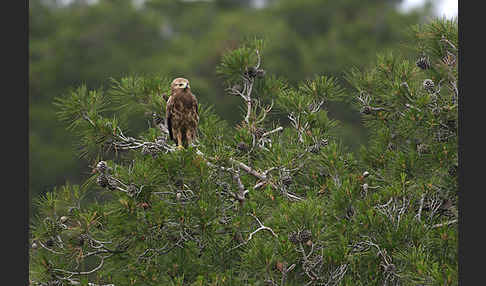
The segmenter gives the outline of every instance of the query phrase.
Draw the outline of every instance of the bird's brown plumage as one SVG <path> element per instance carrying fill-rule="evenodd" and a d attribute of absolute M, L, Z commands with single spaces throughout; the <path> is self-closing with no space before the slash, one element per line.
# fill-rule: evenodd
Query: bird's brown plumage
<path fill-rule="evenodd" d="M 175 78 L 171 84 L 171 95 L 167 101 L 166 110 L 166 122 L 170 138 L 176 142 L 178 146 L 187 146 L 194 142 L 197 134 L 197 129 L 199 120 L 197 99 L 191 92 L 188 80 L 183 78 Z"/>

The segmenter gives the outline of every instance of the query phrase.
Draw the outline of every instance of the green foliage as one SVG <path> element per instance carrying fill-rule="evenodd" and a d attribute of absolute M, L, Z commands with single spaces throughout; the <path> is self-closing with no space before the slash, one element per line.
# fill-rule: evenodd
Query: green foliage
<path fill-rule="evenodd" d="M 165 110 L 166 99 L 170 94 L 170 83 L 171 79 L 158 75 L 150 77 L 134 76 L 125 77 L 118 81 L 112 78 L 112 86 L 111 97 L 115 105 L 121 110 L 125 112 L 129 112 L 133 109 L 142 108 L 142 111 L 148 112 L 156 110 L 160 113 L 161 110 Z"/>
<path fill-rule="evenodd" d="M 228 52 L 241 48 L 242 58 L 233 58 L 236 70 L 246 68 L 237 61 L 247 60 L 251 66 L 257 55 L 250 49 L 255 45 L 255 36 L 264 40 L 265 67 L 268 71 L 264 80 L 256 83 L 255 87 L 264 81 L 267 88 L 260 91 L 273 96 L 281 83 L 269 79 L 274 78 L 282 79 L 294 85 L 317 74 L 334 76 L 345 88 L 347 84 L 342 79 L 342 71 L 352 66 L 365 67 L 374 57 L 376 52 L 391 48 L 400 48 L 403 43 L 403 27 L 416 23 L 430 12 L 403 14 L 395 10 L 397 1 L 323 1 L 319 0 L 301 1 L 267 1 L 269 6 L 259 9 L 253 8 L 250 1 L 221 0 L 215 1 L 183 1 L 149 0 L 140 6 L 132 4 L 141 1 L 117 1 L 101 0 L 94 4 L 85 4 L 94 1 L 77 1 L 70 5 L 60 5 L 64 1 L 46 0 L 29 0 L 29 129 L 30 173 L 29 188 L 33 198 L 68 180 L 79 183 L 86 179 L 85 161 L 73 156 L 72 148 L 78 145 L 76 137 L 65 133 L 64 126 L 56 120 L 55 107 L 51 104 L 54 98 L 70 93 L 70 87 L 85 84 L 89 91 L 111 85 L 110 78 L 134 78 L 135 82 L 120 83 L 120 88 L 132 88 L 135 93 L 149 81 L 167 88 L 161 78 L 156 79 L 153 74 L 175 77 L 184 76 L 190 80 L 201 104 L 214 106 L 214 112 L 230 124 L 235 124 L 240 118 L 238 111 L 239 99 L 226 94 L 223 87 L 224 78 L 214 68 Z M 355 147 L 364 142 L 365 136 L 359 123 L 359 118 L 345 105 L 329 105 L 331 116 L 343 122 L 342 134 L 345 144 Z M 116 115 L 118 119 L 136 133 L 147 128 L 146 121 L 127 121 L 122 118 L 147 109 L 139 104 L 130 104 L 125 111 Z M 154 95 L 147 103 L 157 114 L 161 112 L 157 105 L 160 98 Z M 281 114 L 281 120 L 285 121 L 286 115 Z M 225 72 L 227 76 L 238 75 Z"/>
<path fill-rule="evenodd" d="M 249 41 L 244 44 L 240 47 L 234 50 L 230 50 L 223 54 L 221 62 L 216 69 L 217 74 L 223 77 L 226 81 L 226 85 L 230 85 L 239 80 L 242 74 L 247 73 L 250 66 L 258 65 L 258 52 L 263 50 L 264 45 L 263 40 L 257 39 L 252 40 L 254 41 Z"/>
<path fill-rule="evenodd" d="M 41 285 L 48 283 L 80 284 L 155 285 L 457 285 L 457 99 L 457 42 L 453 32 L 458 23 L 435 19 L 431 24 L 413 28 L 412 41 L 418 41 L 416 53 L 427 57 L 431 64 L 424 70 L 398 53 L 379 55 L 373 67 L 348 69 L 346 79 L 353 90 L 347 92 L 332 75 L 322 75 L 294 84 L 280 76 L 269 75 L 264 61 L 265 51 L 256 41 L 226 53 L 217 69 L 226 84 L 226 92 L 241 101 L 241 119 L 235 126 L 221 119 L 210 105 L 200 102 L 198 139 L 193 146 L 179 151 L 169 139 L 165 125 L 155 119 L 165 117 L 164 92 L 168 92 L 169 78 L 162 75 L 113 78 L 106 89 L 92 90 L 83 85 L 62 97 L 56 97 L 57 115 L 76 136 L 94 168 L 83 186 L 68 184 L 47 193 L 37 201 L 39 212 L 31 224 L 30 279 Z M 329 117 L 326 103 L 334 100 L 353 102 L 369 130 L 370 142 L 356 154 L 350 153 L 334 132 L 343 127 Z M 130 128 L 130 122 L 143 122 L 149 118 L 148 127 Z M 424 84 L 425 79 L 433 80 L 434 88 Z M 282 124 L 281 117 L 288 119 L 289 125 Z M 265 68 L 266 73 L 250 73 Z"/>

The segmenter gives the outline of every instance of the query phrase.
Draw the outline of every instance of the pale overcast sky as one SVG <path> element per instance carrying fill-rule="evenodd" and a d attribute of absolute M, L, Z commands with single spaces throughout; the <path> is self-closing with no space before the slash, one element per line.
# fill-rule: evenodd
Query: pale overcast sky
<path fill-rule="evenodd" d="M 436 12 L 437 16 L 444 16 L 444 15 L 448 18 L 456 17 L 458 14 L 458 0 L 432 0 L 432 3 L 434 3 L 436 7 Z M 422 6 L 425 2 L 425 0 L 406 0 L 402 3 L 401 8 L 405 10 L 407 10 Z"/>
<path fill-rule="evenodd" d="M 444 16 L 444 15 L 448 18 L 456 17 L 458 14 L 458 0 L 430 0 L 434 3 L 436 3 L 436 15 L 439 16 Z M 419 7 L 423 5 L 427 0 L 404 0 L 401 5 L 401 9 L 405 11 Z M 265 0 L 254 0 L 254 2 L 257 7 L 262 6 Z M 94 3 L 98 2 L 98 0 L 86 0 L 90 3 Z M 71 2 L 71 0 L 62 0 L 62 2 L 66 4 Z M 143 2 L 143 0 L 137 0 L 137 2 Z"/>

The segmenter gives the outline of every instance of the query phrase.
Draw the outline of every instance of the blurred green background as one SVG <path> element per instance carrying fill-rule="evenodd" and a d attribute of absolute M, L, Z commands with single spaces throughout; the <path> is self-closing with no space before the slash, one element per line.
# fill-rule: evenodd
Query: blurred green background
<path fill-rule="evenodd" d="M 193 90 L 202 104 L 213 105 L 217 113 L 232 124 L 241 119 L 239 105 L 241 99 L 224 94 L 224 85 L 214 71 L 224 51 L 236 47 L 247 38 L 256 37 L 263 38 L 266 44 L 263 54 L 263 66 L 269 75 L 284 76 L 292 85 L 317 74 L 334 76 L 342 80 L 345 71 L 353 67 L 363 68 L 372 63 L 377 53 L 392 49 L 408 53 L 405 33 L 408 26 L 430 20 L 433 9 L 431 2 L 408 13 L 399 10 L 400 0 L 228 0 L 170 0 L 97 0 L 58 1 L 54 0 L 29 0 L 29 189 L 31 199 L 69 181 L 78 184 L 91 174 L 90 163 L 79 159 L 75 149 L 75 138 L 56 118 L 53 98 L 64 95 L 69 89 L 84 83 L 90 88 L 107 87 L 110 77 L 118 78 L 127 75 L 159 74 L 174 77 L 182 76 L 189 79 Z M 359 114 L 344 103 L 329 103 L 327 107 L 329 115 L 342 122 L 342 141 L 352 150 L 365 143 L 366 133 L 361 124 Z M 31 206 L 30 215 L 36 210 Z"/>

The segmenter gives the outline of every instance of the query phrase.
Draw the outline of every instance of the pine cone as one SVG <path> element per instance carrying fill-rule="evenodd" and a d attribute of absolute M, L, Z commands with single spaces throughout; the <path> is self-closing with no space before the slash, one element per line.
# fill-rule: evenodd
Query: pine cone
<path fill-rule="evenodd" d="M 101 176 L 98 176 L 97 180 L 97 184 L 103 188 L 107 187 L 109 184 L 108 178 L 103 174 L 99 175 Z"/>
<path fill-rule="evenodd" d="M 303 230 L 300 234 L 300 241 L 305 243 L 306 242 L 310 240 L 312 236 L 311 232 L 308 230 Z"/>
<path fill-rule="evenodd" d="M 83 246 L 85 241 L 85 237 L 84 235 L 80 235 L 76 237 L 73 237 L 71 241 L 73 245 L 78 246 Z"/>
<path fill-rule="evenodd" d="M 317 153 L 320 151 L 320 147 L 319 144 L 315 144 L 313 145 L 312 145 L 309 151 L 312 153 L 316 154 Z"/>
<path fill-rule="evenodd" d="M 50 247 L 54 246 L 54 241 L 52 239 L 48 239 L 45 243 L 46 246 L 49 247 Z"/>
<path fill-rule="evenodd" d="M 295 244 L 300 243 L 305 243 L 311 240 L 312 236 L 311 232 L 308 230 L 302 230 L 304 231 L 291 232 L 288 237 L 290 242 Z"/>
<path fill-rule="evenodd" d="M 113 177 L 109 176 L 107 177 L 108 183 L 108 187 L 110 190 L 114 190 L 118 187 L 118 183 Z"/>
<path fill-rule="evenodd" d="M 248 143 L 247 145 L 245 142 L 239 142 L 237 145 L 237 149 L 243 152 L 248 151 L 249 149 Z"/>
<path fill-rule="evenodd" d="M 226 182 L 220 182 L 222 183 L 217 183 L 219 187 L 221 187 L 223 191 L 228 191 L 230 189 L 230 185 Z"/>
<path fill-rule="evenodd" d="M 363 106 L 360 111 L 360 113 L 369 115 L 370 113 L 371 115 L 371 111 L 372 111 L 370 106 Z"/>
<path fill-rule="evenodd" d="M 181 179 L 176 179 L 174 183 L 174 186 L 178 188 L 183 188 L 183 180 Z"/>
<path fill-rule="evenodd" d="M 283 175 L 281 179 L 283 184 L 286 186 L 289 186 L 292 182 L 292 177 L 289 175 Z"/>
<path fill-rule="evenodd" d="M 425 79 L 423 83 L 423 87 L 430 93 L 431 93 L 435 92 L 434 87 L 435 89 L 435 85 L 434 82 L 430 79 Z"/>
<path fill-rule="evenodd" d="M 250 78 L 255 78 L 257 75 L 257 69 L 254 67 L 250 67 L 246 69 L 245 75 L 248 76 Z"/>
<path fill-rule="evenodd" d="M 384 271 L 387 272 L 394 272 L 396 268 L 394 264 L 389 264 L 384 266 Z"/>
<path fill-rule="evenodd" d="M 328 140 L 326 139 L 322 139 L 315 144 L 311 146 L 310 151 L 312 153 L 318 153 L 322 147 L 326 146 L 328 144 Z"/>
<path fill-rule="evenodd" d="M 429 57 L 423 56 L 416 61 L 416 65 L 423 70 L 429 69 L 430 67 L 430 62 L 428 58 Z"/>
<path fill-rule="evenodd" d="M 129 195 L 132 196 L 133 196 L 139 193 L 139 189 L 134 185 L 132 184 L 128 186 L 127 190 Z"/>
<path fill-rule="evenodd" d="M 299 236 L 297 232 L 291 232 L 290 234 L 289 232 L 288 238 L 291 243 L 296 244 L 300 242 L 300 240 Z"/>
<path fill-rule="evenodd" d="M 351 219 L 353 216 L 355 212 L 352 206 L 349 206 L 346 211 L 346 218 Z"/>
<path fill-rule="evenodd" d="M 280 178 L 282 182 L 285 186 L 289 186 L 292 182 L 292 179 L 290 171 L 288 169 L 284 168 L 281 172 L 281 176 Z"/>
<path fill-rule="evenodd" d="M 453 206 L 453 202 L 449 199 L 444 199 L 442 202 L 442 203 L 439 208 L 439 211 L 443 212 L 448 210 Z"/>
<path fill-rule="evenodd" d="M 451 120 L 447 120 L 446 124 L 449 128 L 454 129 L 458 128 L 457 127 L 456 125 L 457 121 L 454 119 L 449 119 Z"/>
<path fill-rule="evenodd" d="M 455 164 L 449 168 L 448 173 L 449 175 L 453 177 L 456 176 L 457 172 L 458 166 L 459 165 Z"/>
<path fill-rule="evenodd" d="M 257 139 L 261 138 L 265 132 L 265 129 L 258 127 L 254 130 L 254 132 L 253 133 Z"/>
<path fill-rule="evenodd" d="M 152 113 L 153 121 L 154 125 L 158 125 L 162 123 L 163 121 L 162 117 L 160 117 L 157 113 L 153 112 L 155 113 Z"/>

